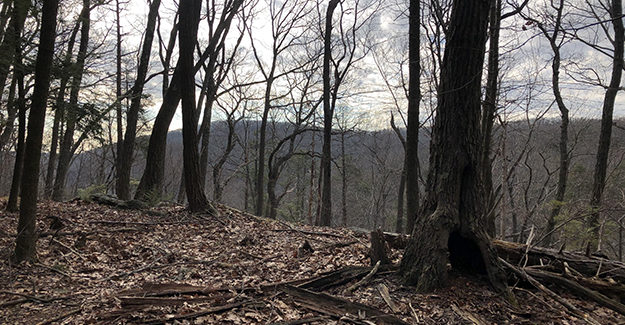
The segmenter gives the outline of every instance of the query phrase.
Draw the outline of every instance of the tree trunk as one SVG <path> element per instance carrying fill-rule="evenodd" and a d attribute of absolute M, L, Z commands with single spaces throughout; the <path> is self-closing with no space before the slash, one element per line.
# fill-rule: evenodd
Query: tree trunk
<path fill-rule="evenodd" d="M 0 52 L 5 56 L 0 62 L 0 102 L 2 99 L 4 88 L 8 75 L 10 66 L 13 64 L 16 48 L 20 42 L 21 33 L 25 22 L 28 11 L 31 5 L 31 0 L 14 0 L 11 18 L 7 27 L 2 43 L 0 43 Z"/>
<path fill-rule="evenodd" d="M 266 134 L 268 115 L 271 108 L 271 90 L 273 82 L 273 75 L 267 78 L 264 99 L 264 108 L 260 128 L 258 153 L 257 162 L 256 189 L 256 209 L 255 214 L 262 217 L 264 200 L 264 184 L 263 186 L 264 180 L 265 160 Z M 271 73 L 273 74 L 273 68 Z M 273 66 L 275 67 L 275 62 Z"/>
<path fill-rule="evenodd" d="M 117 137 L 116 150 L 116 161 L 115 165 L 116 169 L 116 189 L 117 195 L 120 199 L 127 200 L 129 199 L 129 186 L 120 188 L 120 179 L 123 168 L 124 167 L 128 168 L 128 166 L 122 166 L 123 162 L 122 153 L 124 144 L 123 129 L 122 94 L 122 39 L 121 32 L 120 11 L 119 0 L 115 0 L 116 12 L 116 36 L 117 40 L 116 49 L 116 98 L 115 102 L 116 120 L 116 133 Z"/>
<path fill-rule="evenodd" d="M 420 12 L 420 0 L 410 0 L 409 17 L 409 89 L 407 126 L 405 158 L 406 190 L 406 213 L 407 223 L 406 232 L 411 233 L 418 215 L 419 209 L 419 170 L 418 145 L 419 119 L 419 109 L 421 97 L 420 88 Z"/>
<path fill-rule="evenodd" d="M 4 128 L 0 136 L 0 153 L 4 152 L 6 148 L 8 151 L 8 144 L 14 129 L 15 120 L 18 113 L 18 109 L 15 103 L 15 94 L 17 85 L 16 78 L 12 78 L 11 85 L 10 83 L 9 93 L 6 104 L 7 112 L 6 119 L 4 122 Z"/>
<path fill-rule="evenodd" d="M 214 85 L 210 82 L 208 87 L 213 89 L 207 90 L 207 91 L 203 117 L 202 124 L 199 131 L 199 136 L 201 137 L 200 148 L 200 171 L 204 186 L 207 186 L 208 173 L 209 149 L 211 130 L 212 112 L 212 108 L 214 101 Z M 210 90 L 211 94 L 207 94 Z"/>
<path fill-rule="evenodd" d="M 7 211 L 14 212 L 18 210 L 18 199 L 23 171 L 25 145 L 26 129 L 26 105 L 25 107 L 26 96 L 24 86 L 24 75 L 22 66 L 21 53 L 16 53 L 16 63 L 15 76 L 18 80 L 18 98 L 17 103 L 19 114 L 18 141 L 11 186 L 6 208 Z M 16 67 L 20 65 L 20 69 Z M 17 46 L 16 49 L 21 47 Z"/>
<path fill-rule="evenodd" d="M 21 189 L 20 215 L 18 225 L 15 251 L 12 260 L 18 262 L 35 257 L 37 235 L 36 230 L 36 218 L 39 172 L 43 132 L 50 79 L 50 73 L 54 52 L 54 43 L 56 35 L 56 17 L 58 6 L 58 0 L 44 0 L 43 3 L 40 39 L 35 67 L 35 86 L 31 101 L 31 110 L 28 122 L 28 136 L 26 142 L 24 165 Z"/>
<path fill-rule="evenodd" d="M 490 158 L 491 146 L 491 135 L 493 127 L 495 113 L 497 109 L 498 82 L 499 72 L 499 39 L 501 15 L 501 0 L 492 0 L 490 5 L 489 28 L 488 74 L 484 102 L 482 106 L 482 118 L 481 122 L 482 134 L 482 177 L 484 181 L 485 192 L 488 212 L 494 208 L 494 199 L 492 191 L 492 163 Z M 495 221 L 495 214 L 493 213 L 488 216 L 487 224 L 489 235 L 494 237 L 496 232 Z"/>
<path fill-rule="evenodd" d="M 119 163 L 118 163 L 116 191 L 119 198 L 123 200 L 130 200 L 130 182 L 136 133 L 139 112 L 141 109 L 141 98 L 149 66 L 149 62 L 156 23 L 156 18 L 160 5 L 160 0 L 152 0 L 149 11 L 147 24 L 136 79 L 131 92 L 131 103 L 127 113 L 126 131 L 123 140 L 123 144 L 118 152 Z M 118 101 L 121 100 L 121 94 L 118 94 Z"/>
<path fill-rule="evenodd" d="M 549 39 L 550 45 L 554 54 L 552 61 L 552 88 L 557 105 L 561 115 L 561 124 L 559 148 L 559 170 L 557 187 L 555 199 L 555 203 L 550 214 L 545 232 L 548 234 L 545 238 L 545 245 L 550 246 L 552 242 L 552 234 L 555 226 L 556 218 L 559 214 L 564 203 L 564 199 L 568 178 L 568 172 L 570 160 L 568 149 L 568 139 L 569 111 L 565 104 L 561 94 L 559 85 L 560 59 L 560 46 L 557 42 L 558 33 L 560 30 L 563 5 L 562 0 L 557 8 L 556 24 L 552 35 L 548 35 L 543 28 L 543 32 Z"/>
<path fill-rule="evenodd" d="M 197 137 L 197 120 L 195 116 L 195 74 L 193 53 L 194 51 L 194 46 L 197 41 L 197 31 L 199 20 L 201 4 L 200 0 L 181 0 L 179 8 L 179 66 L 181 74 L 180 85 L 183 119 L 183 159 L 185 186 L 190 211 L 208 211 L 215 213 L 214 209 L 206 198 L 204 191 L 204 181 L 200 179 L 199 160 Z"/>
<path fill-rule="evenodd" d="M 0 9 L 0 39 L 3 39 L 6 29 L 7 22 L 10 16 L 9 9 L 13 8 L 12 7 L 12 0 L 5 0 L 7 1 L 3 1 L 2 9 Z"/>
<path fill-rule="evenodd" d="M 59 85 L 59 88 L 56 100 L 51 141 L 51 146 L 49 154 L 49 158 L 47 164 L 47 169 L 45 183 L 44 197 L 48 199 L 51 198 L 53 191 L 54 179 L 54 173 L 57 157 L 57 151 L 61 126 L 65 113 L 65 93 L 71 74 L 71 61 L 73 54 L 73 50 L 78 32 L 80 28 L 80 17 L 79 17 L 72 31 L 69 41 L 62 68 L 64 72 L 61 77 Z"/>
<path fill-rule="evenodd" d="M 589 219 L 589 223 L 592 239 L 594 243 L 595 249 L 602 249 L 598 246 L 600 233 L 599 211 L 605 184 L 607 166 L 609 154 L 615 100 L 621 81 L 623 66 L 624 44 L 624 30 L 622 18 L 622 4 L 621 0 L 612 0 L 610 14 L 614 30 L 614 38 L 613 42 L 614 50 L 612 76 L 604 98 L 599 143 L 597 151 L 593 183 L 592 197 L 590 203 L 592 214 Z"/>
<path fill-rule="evenodd" d="M 348 184 L 346 164 L 345 138 L 345 130 L 341 134 L 341 166 L 342 170 L 341 195 L 341 211 L 342 219 L 341 225 L 345 228 L 347 225 L 347 221 L 348 217 L 347 210 L 347 190 Z"/>
<path fill-rule="evenodd" d="M 83 6 L 80 17 L 82 26 L 81 29 L 81 35 L 78 54 L 76 62 L 73 68 L 72 80 L 70 90 L 70 98 L 66 116 L 67 120 L 65 133 L 61 141 L 59 159 L 52 196 L 52 199 L 56 201 L 63 201 L 65 194 L 65 185 L 67 173 L 70 167 L 72 155 L 73 139 L 79 113 L 79 108 L 78 99 L 88 47 L 89 40 L 90 20 L 90 0 L 83 0 Z"/>
<path fill-rule="evenodd" d="M 333 13 L 339 3 L 339 0 L 330 0 L 328 6 L 325 19 L 324 44 L 323 69 L 323 103 L 324 117 L 322 159 L 321 158 L 322 180 L 321 209 L 319 220 L 319 225 L 324 226 L 330 226 L 332 221 L 331 176 L 331 136 L 333 117 L 333 107 L 331 107 L 331 95 L 330 64 L 332 53 L 331 43 L 332 27 L 332 19 Z"/>
<path fill-rule="evenodd" d="M 135 199 L 142 200 L 147 200 L 151 197 L 160 197 L 162 194 L 167 137 L 169 127 L 181 98 L 180 82 L 182 78 L 178 61 L 169 86 L 163 98 L 163 102 L 155 120 L 149 142 L 148 148 L 147 159 L 148 163 L 145 169 L 135 195 Z M 223 34 L 228 32 L 232 20 L 241 6 L 244 0 L 235 0 L 230 2 L 228 10 L 224 9 L 227 14 L 227 16 L 221 20 L 216 28 L 207 48 L 201 56 L 192 71 L 193 76 L 211 54 L 214 53 Z"/>
<path fill-rule="evenodd" d="M 167 139 L 168 129 L 177 107 L 180 101 L 180 80 L 179 63 L 177 63 L 172 79 L 155 120 L 149 141 L 146 161 L 147 163 L 135 195 L 135 199 L 145 201 L 155 197 L 161 197 L 163 184 Z"/>
<path fill-rule="evenodd" d="M 391 122 L 390 120 L 391 127 L 396 134 L 401 143 L 404 150 L 404 159 L 400 179 L 398 191 L 397 208 L 396 220 L 395 231 L 400 234 L 404 232 L 404 223 L 403 219 L 404 215 L 404 203 L 406 182 L 407 164 L 406 141 L 400 130 L 396 125 L 394 120 L 394 116 L 395 115 L 391 114 Z"/>
<path fill-rule="evenodd" d="M 497 261 L 497 256 L 490 243 L 490 238 L 485 229 L 485 207 L 483 203 L 484 189 L 480 175 L 481 170 L 480 119 L 481 76 L 484 58 L 488 18 L 488 2 L 480 0 L 454 0 L 448 36 L 441 72 L 438 102 L 432 137 L 427 193 L 422 209 L 422 217 L 417 220 L 412 237 L 401 262 L 400 269 L 406 283 L 416 286 L 418 291 L 428 291 L 446 284 L 448 264 L 462 272 L 487 274 L 496 291 L 507 291 L 506 278 Z"/>

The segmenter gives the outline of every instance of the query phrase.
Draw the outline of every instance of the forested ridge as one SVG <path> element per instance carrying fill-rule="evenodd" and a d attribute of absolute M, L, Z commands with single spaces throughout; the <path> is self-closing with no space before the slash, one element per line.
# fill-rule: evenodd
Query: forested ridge
<path fill-rule="evenodd" d="M 0 3 L 0 288 L 0 323 L 85 323 L 380 324 L 621 323 L 625 314 L 625 266 L 624 261 L 625 107 L 621 98 L 625 40 L 621 0 L 566 1 L 490 0 L 383 1 L 375 0 L 283 1 L 265 0 L 10 0 Z"/>

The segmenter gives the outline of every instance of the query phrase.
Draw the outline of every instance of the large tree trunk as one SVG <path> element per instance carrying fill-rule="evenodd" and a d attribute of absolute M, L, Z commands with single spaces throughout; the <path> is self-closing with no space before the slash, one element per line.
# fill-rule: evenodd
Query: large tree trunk
<path fill-rule="evenodd" d="M 181 0 L 179 8 L 179 49 L 180 53 L 179 58 L 179 64 L 181 75 L 180 84 L 183 119 L 183 159 L 185 186 L 190 211 L 210 211 L 214 213 L 214 209 L 206 198 L 203 187 L 204 183 L 200 176 L 197 131 L 197 121 L 195 111 L 195 74 L 193 53 L 194 51 L 194 46 L 197 41 L 197 33 L 201 4 L 200 0 Z"/>
<path fill-rule="evenodd" d="M 418 215 L 419 207 L 419 171 L 418 146 L 419 118 L 419 109 L 421 97 L 420 84 L 420 0 L 411 0 L 409 11 L 409 89 L 407 127 L 405 156 L 406 198 L 406 211 L 407 225 L 406 232 L 411 233 Z"/>
<path fill-rule="evenodd" d="M 322 181 L 321 208 L 319 219 L 319 225 L 324 226 L 330 226 L 332 221 L 331 176 L 331 146 L 332 136 L 331 136 L 333 117 L 333 108 L 331 104 L 331 95 L 330 64 L 332 53 L 331 45 L 332 25 L 332 19 L 333 13 L 339 3 L 339 0 L 330 0 L 328 6 L 325 19 L 324 44 L 323 69 L 323 107 L 324 113 L 323 142 L 321 164 Z"/>
<path fill-rule="evenodd" d="M 126 200 L 130 200 L 130 181 L 138 118 L 141 107 L 141 98 L 148 69 L 157 15 L 160 5 L 160 0 L 153 0 L 150 6 L 147 25 L 136 79 L 131 92 L 131 103 L 127 113 L 127 118 L 126 129 L 121 149 L 118 153 L 119 160 L 118 165 L 116 190 L 117 196 L 121 199 Z M 118 101 L 122 100 L 118 96 Z"/>
<path fill-rule="evenodd" d="M 155 120 L 149 141 L 146 161 L 146 165 L 135 195 L 135 199 L 149 202 L 150 198 L 161 197 L 164 174 L 167 136 L 170 124 L 180 100 L 180 80 L 179 63 L 177 63 L 172 79 Z"/>
<path fill-rule="evenodd" d="M 61 142 L 58 165 L 55 180 L 52 197 L 53 200 L 60 201 L 64 199 L 65 193 L 65 184 L 73 153 L 74 133 L 78 121 L 79 111 L 78 99 L 87 53 L 89 40 L 90 20 L 90 0 L 83 0 L 83 6 L 80 17 L 82 26 L 81 29 L 81 35 L 78 54 L 74 69 L 70 90 L 70 98 L 66 113 L 67 120 L 65 132 Z"/>
<path fill-rule="evenodd" d="M 400 269 L 406 283 L 417 286 L 418 291 L 428 291 L 446 284 L 447 277 L 447 264 L 461 271 L 486 274 L 497 291 L 507 291 L 506 278 L 497 261 L 497 256 L 490 243 L 490 238 L 485 229 L 484 189 L 480 175 L 481 171 L 480 93 L 482 69 L 484 58 L 488 18 L 488 2 L 481 0 L 454 0 L 441 74 L 437 111 L 433 130 L 427 191 L 420 218 L 416 222 L 412 238 L 402 259 Z"/>
<path fill-rule="evenodd" d="M 600 249 L 600 233 L 599 210 L 605 185 L 606 174 L 611 138 L 611 133 L 613 121 L 613 115 L 615 100 L 621 81 L 623 67 L 624 45 L 624 30 L 622 18 L 622 5 L 621 0 L 612 0 L 610 15 L 614 30 L 613 46 L 614 46 L 613 66 L 611 80 L 604 97 L 600 136 L 596 159 L 594 175 L 592 197 L 590 202 L 592 213 L 589 219 L 589 224 L 594 245 L 596 249 Z"/>
<path fill-rule="evenodd" d="M 58 6 L 58 0 L 43 0 L 40 40 L 35 68 L 35 86 L 31 102 L 31 110 L 28 122 L 28 136 L 26 142 L 24 172 L 22 180 L 20 214 L 18 225 L 15 251 L 12 259 L 17 262 L 35 257 L 36 242 L 37 236 L 36 231 L 36 218 L 39 172 L 43 132 L 50 79 L 50 73 L 54 52 L 54 43 L 56 35 L 56 17 Z"/>

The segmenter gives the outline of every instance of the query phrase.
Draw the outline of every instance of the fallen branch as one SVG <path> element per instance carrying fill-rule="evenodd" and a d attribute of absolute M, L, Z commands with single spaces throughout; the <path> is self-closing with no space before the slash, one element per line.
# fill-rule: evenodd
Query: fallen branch
<path fill-rule="evenodd" d="M 214 313 L 218 313 L 226 311 L 243 306 L 251 304 L 254 301 L 250 300 L 240 302 L 214 307 L 213 307 L 196 312 L 175 315 L 156 319 L 148 320 L 142 323 L 149 324 L 160 324 L 171 323 L 177 320 L 185 320 L 197 318 L 203 316 Z"/>
<path fill-rule="evenodd" d="M 512 265 L 505 260 L 499 257 L 499 261 L 505 266 L 516 274 L 524 280 L 528 282 L 538 289 L 543 292 L 562 305 L 575 316 L 591 324 L 596 325 L 600 325 L 600 323 L 595 320 L 589 315 L 584 314 L 583 312 L 573 305 L 566 299 L 558 295 L 540 283 L 540 282 L 529 275 L 522 269 L 516 267 Z"/>
<path fill-rule="evenodd" d="M 465 310 L 460 309 L 459 307 L 454 304 L 451 305 L 453 311 L 459 316 L 465 320 L 466 321 L 471 323 L 475 325 L 480 325 L 485 324 L 480 318 L 472 313 Z"/>
<path fill-rule="evenodd" d="M 39 266 L 47 269 L 59 274 L 63 275 L 63 276 L 71 278 L 71 275 L 65 272 L 53 267 L 40 263 L 36 263 L 33 265 L 38 266 Z"/>
<path fill-rule="evenodd" d="M 121 302 L 121 307 L 126 307 L 147 305 L 156 306 L 170 306 L 181 305 L 187 303 L 200 303 L 222 299 L 231 298 L 231 294 L 227 296 L 212 297 L 186 298 L 158 297 L 141 297 L 123 296 L 118 298 Z"/>
<path fill-rule="evenodd" d="M 377 288 L 379 292 L 383 299 L 389 307 L 394 313 L 398 313 L 399 311 L 398 307 L 394 304 L 390 296 L 390 294 L 388 288 L 383 284 L 379 284 Z"/>
<path fill-rule="evenodd" d="M 0 308 L 4 307 L 8 307 L 32 301 L 29 299 L 17 299 L 15 300 L 11 300 L 4 302 L 0 303 Z"/>
<path fill-rule="evenodd" d="M 284 286 L 281 290 L 294 299 L 297 303 L 303 307 L 335 318 L 340 319 L 346 315 L 350 315 L 359 316 L 358 319 L 365 319 L 373 321 L 375 324 L 404 325 L 408 324 L 400 319 L 369 306 L 359 303 L 350 301 L 324 293 L 319 293 L 292 286 Z"/>
<path fill-rule="evenodd" d="M 280 322 L 276 322 L 268 324 L 269 325 L 297 325 L 306 324 L 314 322 L 319 322 L 323 321 L 328 320 L 328 317 L 324 316 L 317 316 L 319 317 L 314 317 L 308 318 L 289 321 Z"/>
<path fill-rule="evenodd" d="M 298 286 L 299 288 L 311 289 L 320 291 L 347 283 L 355 279 L 361 278 L 370 272 L 373 267 L 351 266 L 323 274 L 320 276 L 312 278 Z"/>
<path fill-rule="evenodd" d="M 528 269 L 525 271 L 533 277 L 546 281 L 557 284 L 573 292 L 582 297 L 591 299 L 603 306 L 611 309 L 625 316 L 625 305 L 613 300 L 598 292 L 587 288 L 574 281 L 562 277 L 557 274 L 550 272 L 532 269 Z"/>
<path fill-rule="evenodd" d="M 495 240 L 492 243 L 498 254 L 498 255 L 512 264 L 516 264 L 527 255 L 527 266 L 536 265 L 549 265 L 559 272 L 564 273 L 566 267 L 572 268 L 585 277 L 593 277 L 598 276 L 602 278 L 611 278 L 620 283 L 625 283 L 625 263 L 593 256 L 588 257 L 583 254 L 579 254 L 565 251 L 559 252 L 558 250 L 539 247 L 534 247 L 528 248 L 527 245 L 517 243 Z"/>
<path fill-rule="evenodd" d="M 346 289 L 346 292 L 352 292 L 357 288 L 362 285 L 370 281 L 371 279 L 375 274 L 378 270 L 380 266 L 380 261 L 378 260 L 375 265 L 367 275 L 359 281 Z"/>
<path fill-rule="evenodd" d="M 37 323 L 37 325 L 45 325 L 54 323 L 59 321 L 67 317 L 80 312 L 82 310 L 79 308 L 71 310 L 70 311 L 60 315 L 44 321 Z"/>

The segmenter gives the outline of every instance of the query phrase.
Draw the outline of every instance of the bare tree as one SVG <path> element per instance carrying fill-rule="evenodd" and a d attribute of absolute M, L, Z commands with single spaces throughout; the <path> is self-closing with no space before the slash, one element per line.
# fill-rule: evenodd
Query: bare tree
<path fill-rule="evenodd" d="M 522 17 L 536 25 L 536 26 L 547 40 L 553 53 L 552 64 L 552 88 L 556 103 L 560 112 L 561 119 L 559 149 L 560 159 L 558 177 L 557 190 L 555 196 L 556 203 L 553 207 L 547 223 L 546 233 L 551 233 L 555 224 L 555 219 L 560 213 L 565 196 L 567 184 L 570 161 L 570 154 L 568 146 L 569 128 L 569 110 L 561 94 L 560 83 L 561 49 L 567 39 L 562 31 L 562 23 L 563 19 L 565 2 L 562 0 L 550 4 L 555 13 L 545 12 L 542 15 L 545 21 L 540 21 L 523 14 Z M 547 237 L 544 242 L 548 245 L 551 245 L 551 237 Z M 548 23 L 553 25 L 548 27 Z"/>
<path fill-rule="evenodd" d="M 131 104 L 127 112 L 126 130 L 124 137 L 118 139 L 117 185 L 116 190 L 118 197 L 125 200 L 130 199 L 130 179 L 137 128 L 137 124 L 141 107 L 141 100 L 148 70 L 157 14 L 160 6 L 160 0 L 152 0 L 149 10 L 147 24 L 142 47 L 136 79 L 130 94 L 131 100 Z M 118 97 L 117 102 L 121 101 L 121 92 L 118 92 Z M 118 132 L 120 132 L 121 124 L 118 120 Z"/>
<path fill-rule="evenodd" d="M 169 127 L 181 98 L 180 82 L 181 78 L 181 72 L 177 64 L 157 115 L 154 124 L 148 145 L 147 160 L 150 164 L 147 164 L 136 192 L 135 198 L 141 200 L 146 200 L 150 197 L 160 197 L 162 193 L 165 163 L 166 145 L 167 135 Z M 228 0 L 224 2 L 222 11 L 218 23 L 215 28 L 213 36 L 209 41 L 208 45 L 196 63 L 193 70 L 193 74 L 202 67 L 202 64 L 210 57 L 216 57 L 216 51 L 222 48 L 232 22 L 243 4 L 244 0 Z"/>
<path fill-rule="evenodd" d="M 72 150 L 74 145 L 74 133 L 80 115 L 78 99 L 82 80 L 89 42 L 89 34 L 91 22 L 90 15 L 92 9 L 90 0 L 83 0 L 83 7 L 80 15 L 81 25 L 81 34 L 79 48 L 76 61 L 72 69 L 72 80 L 70 88 L 70 94 L 69 105 L 67 108 L 65 116 L 67 120 L 63 137 L 60 144 L 59 160 L 53 190 L 52 198 L 57 201 L 64 200 L 64 195 L 66 178 L 70 165 L 73 154 Z"/>
<path fill-rule="evenodd" d="M 611 79 L 605 93 L 603 104 L 600 136 L 597 151 L 593 184 L 592 196 L 590 201 L 590 205 L 593 212 L 589 220 L 589 224 L 595 248 L 601 250 L 601 240 L 599 216 L 599 210 L 601 203 L 606 181 L 606 174 L 611 140 L 615 99 L 620 86 L 623 68 L 624 36 L 624 30 L 622 18 L 622 1 L 618 0 L 612 0 L 610 3 L 610 8 L 609 12 L 614 32 L 614 36 L 606 35 L 614 48 Z"/>
<path fill-rule="evenodd" d="M 480 132 L 479 123 L 481 107 L 480 99 L 481 77 L 484 58 L 488 19 L 488 3 L 484 1 L 454 0 L 440 79 L 439 96 L 431 146 L 430 165 L 426 195 L 422 209 L 423 214 L 415 226 L 412 238 L 403 257 L 400 269 L 406 282 L 417 286 L 417 290 L 426 291 L 445 285 L 447 277 L 447 263 L 451 262 L 452 267 L 469 272 L 481 272 L 487 274 L 496 291 L 507 292 L 505 276 L 498 265 L 497 256 L 490 244 L 490 238 L 485 229 L 485 207 L 482 199 L 484 194 L 480 176 L 481 162 Z"/>
<path fill-rule="evenodd" d="M 50 73 L 54 52 L 54 43 L 56 35 L 56 18 L 58 7 L 58 0 L 43 0 L 41 32 L 35 69 L 35 86 L 32 98 L 31 111 L 28 123 L 28 136 L 26 142 L 24 169 L 21 188 L 21 196 L 20 215 L 18 225 L 15 251 L 12 259 L 16 262 L 34 258 L 36 253 L 36 218 L 40 159 L 47 101 L 50 82 Z"/>

